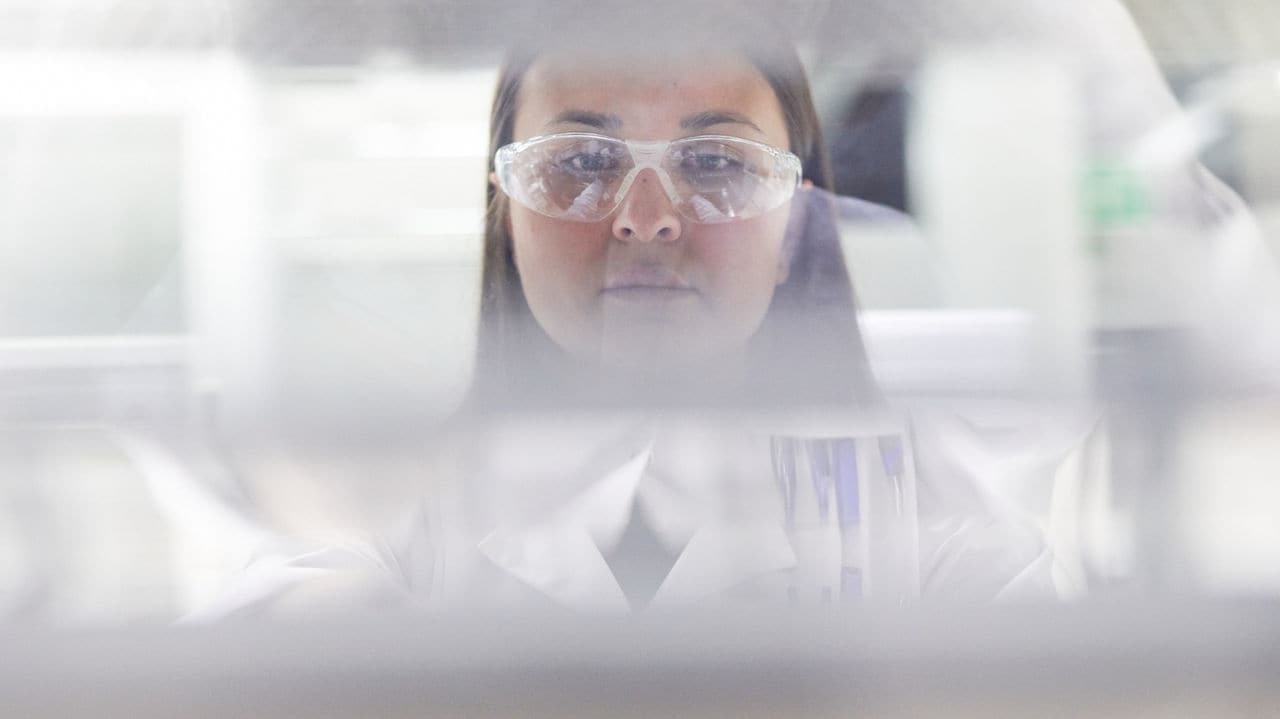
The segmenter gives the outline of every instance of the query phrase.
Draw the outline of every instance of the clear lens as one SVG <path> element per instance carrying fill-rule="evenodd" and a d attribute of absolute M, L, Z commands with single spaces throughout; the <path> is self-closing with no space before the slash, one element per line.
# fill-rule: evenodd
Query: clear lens
<path fill-rule="evenodd" d="M 757 216 L 778 206 L 790 198 L 799 182 L 800 164 L 794 156 L 757 143 L 729 137 L 700 137 L 672 142 L 657 169 L 669 178 L 676 209 L 686 218 L 701 223 L 717 223 Z M 517 201 L 534 210 L 552 217 L 590 222 L 602 220 L 615 210 L 629 175 L 636 169 L 636 162 L 625 141 L 595 135 L 569 134 L 544 137 L 502 149 L 497 159 L 505 190 Z"/>
<path fill-rule="evenodd" d="M 713 223 L 753 217 L 777 206 L 789 198 L 796 182 L 794 173 L 790 173 L 790 185 L 768 148 L 751 143 L 726 140 L 694 139 L 673 144 L 663 165 L 673 181 L 680 202 L 677 208 L 681 213 L 702 223 Z"/>
<path fill-rule="evenodd" d="M 509 159 L 510 167 L 504 178 L 505 189 L 517 201 L 538 212 L 554 217 L 584 221 L 598 221 L 611 213 L 617 204 L 617 191 L 634 164 L 629 152 L 623 142 L 606 138 L 575 136 L 551 136 L 520 147 Z"/>

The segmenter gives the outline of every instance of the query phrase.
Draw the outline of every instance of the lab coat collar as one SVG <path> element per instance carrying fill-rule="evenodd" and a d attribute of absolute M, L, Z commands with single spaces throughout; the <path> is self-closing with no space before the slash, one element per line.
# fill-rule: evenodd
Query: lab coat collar
<path fill-rule="evenodd" d="M 651 605 L 660 608 L 675 608 L 710 598 L 762 574 L 794 568 L 797 564 L 797 557 L 787 534 L 777 521 L 762 520 L 757 522 L 717 523 L 704 526 L 695 533 L 655 595 Z"/>
<path fill-rule="evenodd" d="M 496 565 L 535 589 L 572 608 L 589 611 L 629 612 L 629 603 L 602 555 L 600 546 L 613 547 L 626 526 L 637 485 L 651 456 L 652 447 L 650 443 L 622 465 L 588 488 L 545 521 L 524 525 L 501 524 L 478 544 L 479 551 Z"/>
<path fill-rule="evenodd" d="M 501 524 L 481 541 L 477 548 L 491 563 L 567 607 L 590 612 L 627 613 L 632 609 L 601 551 L 610 551 L 627 525 L 637 488 L 653 452 L 650 444 L 545 520 L 525 525 Z M 794 567 L 798 559 L 778 518 L 735 521 L 710 521 L 695 531 L 656 593 L 651 605 L 665 608 L 686 605 L 713 596 L 757 576 Z"/>
<path fill-rule="evenodd" d="M 521 530 L 500 527 L 488 535 L 479 545 L 480 552 L 496 565 L 528 585 L 571 609 L 595 613 L 627 613 L 630 609 L 629 603 L 590 534 L 583 527 L 549 524 Z"/>
<path fill-rule="evenodd" d="M 627 599 L 590 533 L 584 527 L 550 523 L 523 529 L 499 528 L 488 535 L 479 545 L 480 551 L 494 564 L 530 586 L 571 609 L 597 613 L 627 613 L 632 611 Z M 708 599 L 760 575 L 795 568 L 798 559 L 785 531 L 775 520 L 746 523 L 715 523 L 702 527 L 694 535 L 658 589 L 650 606 L 666 609 L 677 608 Z"/>

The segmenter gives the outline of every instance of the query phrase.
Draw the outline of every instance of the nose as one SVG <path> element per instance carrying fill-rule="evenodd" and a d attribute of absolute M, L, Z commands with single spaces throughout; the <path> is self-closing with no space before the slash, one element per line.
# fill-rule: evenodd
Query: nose
<path fill-rule="evenodd" d="M 674 241 L 680 237 L 682 230 L 680 219 L 655 170 L 647 167 L 637 175 L 621 205 L 613 223 L 612 230 L 615 238 L 625 241 Z"/>

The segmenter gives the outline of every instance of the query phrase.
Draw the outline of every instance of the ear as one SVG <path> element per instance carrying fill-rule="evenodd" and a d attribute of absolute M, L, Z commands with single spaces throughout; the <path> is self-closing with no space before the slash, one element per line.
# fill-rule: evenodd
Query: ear
<path fill-rule="evenodd" d="M 503 193 L 501 185 L 495 172 L 490 172 L 488 175 L 488 182 L 495 191 L 499 193 Z M 511 217 L 509 212 L 505 213 L 504 223 L 509 237 L 511 233 Z"/>

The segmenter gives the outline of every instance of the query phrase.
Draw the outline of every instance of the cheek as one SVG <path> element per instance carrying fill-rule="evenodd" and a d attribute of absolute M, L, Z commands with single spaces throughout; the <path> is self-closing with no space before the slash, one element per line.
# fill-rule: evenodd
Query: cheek
<path fill-rule="evenodd" d="M 608 231 L 591 224 L 555 220 L 521 208 L 513 208 L 511 219 L 512 240 L 517 268 L 526 287 L 532 285 L 546 289 L 561 287 L 570 292 L 578 290 L 577 281 L 584 281 L 601 275 L 607 239 L 603 236 Z"/>
<path fill-rule="evenodd" d="M 517 206 L 512 206 L 511 229 L 514 257 L 526 298 L 536 320 L 558 340 L 592 314 L 596 304 L 594 300 L 602 283 L 608 239 L 608 227 L 595 224 L 555 220 Z"/>
<path fill-rule="evenodd" d="M 693 248 L 700 270 L 703 275 L 709 303 L 718 315 L 755 324 L 762 318 L 772 300 L 783 264 L 783 242 L 787 214 L 775 212 L 757 219 L 733 224 L 704 226 Z"/>

